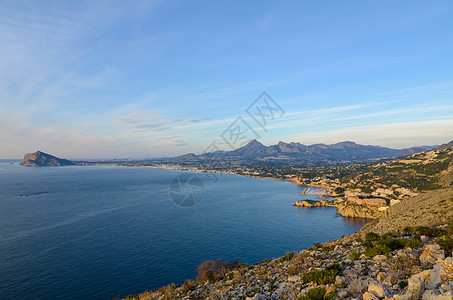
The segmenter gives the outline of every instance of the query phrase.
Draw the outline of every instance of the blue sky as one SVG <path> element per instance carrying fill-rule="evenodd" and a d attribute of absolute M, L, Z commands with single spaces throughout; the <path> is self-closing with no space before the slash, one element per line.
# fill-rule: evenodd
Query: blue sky
<path fill-rule="evenodd" d="M 160 157 L 192 152 L 200 153 L 239 116 L 254 126 L 245 110 L 264 90 L 285 110 L 285 115 L 270 122 L 266 131 L 254 127 L 264 144 L 295 141 L 306 144 L 331 143 L 350 140 L 360 143 L 402 148 L 411 146 L 438 144 L 453 140 L 453 3 L 448 1 L 118 1 L 0 1 L 0 158 L 18 158 L 37 149 L 68 158 Z"/>

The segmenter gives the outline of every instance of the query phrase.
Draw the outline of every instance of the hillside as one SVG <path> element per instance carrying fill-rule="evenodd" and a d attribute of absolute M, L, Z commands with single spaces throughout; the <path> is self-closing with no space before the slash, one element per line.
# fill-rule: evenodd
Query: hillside
<path fill-rule="evenodd" d="M 34 152 L 36 153 L 26 153 L 20 165 L 21 165 L 29 167 L 33 167 L 54 166 L 67 166 L 74 165 L 74 162 L 64 159 L 59 158 L 46 153 L 39 151 Z"/>
<path fill-rule="evenodd" d="M 452 148 L 453 146 L 453 140 L 449 142 L 436 147 L 436 148 L 433 149 L 434 151 L 448 149 L 448 148 Z"/>
<path fill-rule="evenodd" d="M 417 153 L 401 159 L 392 160 L 373 164 L 358 164 L 334 166 L 326 166 L 302 169 L 297 177 L 300 183 L 328 188 L 333 193 L 334 188 L 340 188 L 345 195 L 358 194 L 369 194 L 373 196 L 384 198 L 388 200 L 395 199 L 399 200 L 416 195 L 424 191 L 439 189 L 443 187 L 447 187 L 452 185 L 453 167 L 453 148 L 441 150 Z"/>

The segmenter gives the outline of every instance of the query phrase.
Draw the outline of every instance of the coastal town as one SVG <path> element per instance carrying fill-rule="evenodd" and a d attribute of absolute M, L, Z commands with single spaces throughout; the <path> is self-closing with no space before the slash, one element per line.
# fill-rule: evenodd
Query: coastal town
<path fill-rule="evenodd" d="M 158 160 L 115 160 L 88 162 L 86 164 L 94 164 L 115 166 L 159 168 L 173 170 L 180 170 L 203 173 L 214 180 L 219 180 L 219 173 L 283 180 L 287 180 L 299 185 L 309 187 L 302 191 L 301 196 L 315 195 L 321 198 L 319 202 L 302 198 L 291 205 L 305 207 L 332 206 L 337 207 L 339 214 L 345 217 L 374 219 L 385 214 L 387 209 L 405 199 L 418 195 L 424 191 L 434 190 L 442 186 L 441 178 L 446 172 L 453 159 L 453 148 L 420 152 L 400 159 L 382 159 L 375 161 L 356 163 L 308 165 L 273 165 L 252 161 L 224 161 L 220 164 L 218 161 L 200 162 L 200 159 L 195 157 L 191 160 L 178 161 Z M 77 164 L 85 164 L 83 161 Z"/>

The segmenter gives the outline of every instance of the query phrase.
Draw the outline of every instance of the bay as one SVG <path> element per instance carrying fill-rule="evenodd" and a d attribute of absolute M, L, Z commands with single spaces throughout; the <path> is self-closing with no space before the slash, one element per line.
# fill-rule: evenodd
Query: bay
<path fill-rule="evenodd" d="M 147 168 L 91 167 L 25 168 L 12 161 L 0 161 L 0 294 L 2 299 L 109 299 L 160 287 L 173 282 L 178 284 L 196 276 L 195 268 L 206 259 L 238 260 L 250 264 L 309 247 L 315 243 L 329 241 L 358 230 L 365 222 L 348 220 L 338 216 L 334 207 L 307 209 L 294 207 L 290 204 L 301 199 L 300 192 L 305 188 L 286 181 L 245 177 L 228 174 L 218 174 L 219 180 L 198 174 L 204 188 L 202 199 L 196 206 L 183 208 L 176 205 L 169 196 L 169 185 L 173 178 L 182 172 Z"/>

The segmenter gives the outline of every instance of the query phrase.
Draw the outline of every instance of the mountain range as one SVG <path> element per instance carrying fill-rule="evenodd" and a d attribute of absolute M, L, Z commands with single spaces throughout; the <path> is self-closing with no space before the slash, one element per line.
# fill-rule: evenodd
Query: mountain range
<path fill-rule="evenodd" d="M 176 157 L 170 160 L 183 161 L 189 161 L 206 157 L 222 157 L 222 159 L 236 161 L 264 161 L 287 162 L 355 162 L 387 158 L 393 158 L 406 156 L 433 149 L 436 146 L 422 146 L 403 149 L 394 149 L 380 146 L 362 145 L 349 141 L 329 145 L 325 144 L 304 145 L 297 142 L 286 143 L 281 141 L 274 145 L 266 146 L 257 140 L 253 140 L 244 146 L 235 150 L 229 151 L 217 151 L 212 153 L 197 155 L 192 153 Z"/>

